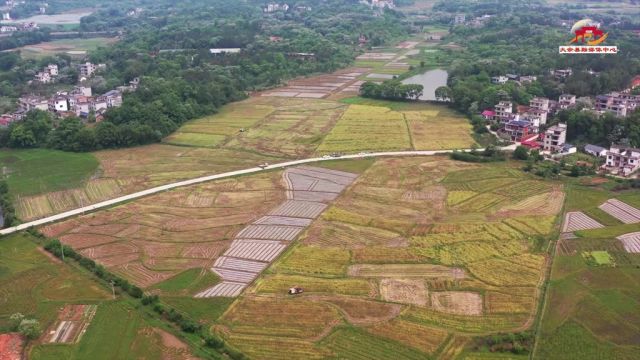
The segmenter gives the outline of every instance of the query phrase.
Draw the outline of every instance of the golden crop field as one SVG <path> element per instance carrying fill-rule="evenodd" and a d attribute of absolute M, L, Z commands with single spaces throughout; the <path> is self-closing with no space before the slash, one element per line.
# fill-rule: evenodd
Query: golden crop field
<path fill-rule="evenodd" d="M 414 149 L 419 150 L 463 149 L 472 147 L 475 143 L 472 137 L 472 128 L 469 122 L 465 117 L 461 115 L 439 106 L 433 106 L 435 110 L 417 111 L 409 111 L 403 112 L 408 124 L 412 139 Z"/>
<path fill-rule="evenodd" d="M 411 149 L 411 143 L 408 130 L 402 114 L 383 107 L 360 105 L 351 105 L 326 137 L 316 151 L 320 153 L 342 152 L 405 150 Z"/>
<path fill-rule="evenodd" d="M 485 334 L 522 331 L 531 326 L 538 302 L 546 261 L 545 254 L 533 252 L 536 239 L 550 235 L 558 228 L 557 219 L 564 194 L 562 186 L 526 175 L 513 164 L 474 164 L 452 161 L 443 157 L 417 157 L 400 159 L 388 158 L 376 160 L 303 234 L 297 244 L 285 254 L 249 289 L 245 299 L 235 301 L 238 305 L 267 298 L 274 304 L 283 303 L 283 311 L 297 301 L 304 307 L 325 304 L 340 312 L 340 319 L 329 319 L 324 308 L 317 308 L 318 316 L 330 325 L 321 330 L 303 315 L 301 322 L 311 324 L 303 331 L 296 326 L 287 331 L 272 327 L 282 322 L 280 314 L 272 314 L 263 307 L 244 307 L 243 322 L 239 327 L 236 315 L 225 314 L 221 322 L 230 329 L 226 334 L 232 344 L 241 337 L 252 336 L 252 341 L 283 340 L 305 341 L 301 346 L 308 357 L 378 358 L 394 352 L 407 351 L 406 358 L 450 356 L 460 353 L 470 338 L 469 333 Z M 306 292 L 293 298 L 286 291 L 293 286 L 302 287 Z M 272 358 L 261 354 L 248 347 L 259 358 Z M 309 344 L 316 344 L 311 354 Z"/>

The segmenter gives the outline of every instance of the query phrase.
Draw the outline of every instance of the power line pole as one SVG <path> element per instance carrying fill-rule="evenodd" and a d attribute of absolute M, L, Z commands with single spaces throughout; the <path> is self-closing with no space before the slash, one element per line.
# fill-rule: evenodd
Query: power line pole
<path fill-rule="evenodd" d="M 114 282 L 112 279 L 110 283 L 111 284 L 112 292 L 113 299 L 115 299 L 115 295 Z"/>
<path fill-rule="evenodd" d="M 65 261 L 64 252 L 64 246 L 62 242 L 60 242 L 61 248 L 62 259 L 63 263 Z"/>

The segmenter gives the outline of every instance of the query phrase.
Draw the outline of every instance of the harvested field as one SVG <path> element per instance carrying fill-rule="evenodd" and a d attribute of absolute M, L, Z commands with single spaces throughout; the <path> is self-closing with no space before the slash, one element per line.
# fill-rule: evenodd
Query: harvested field
<path fill-rule="evenodd" d="M 481 315 L 483 312 L 483 300 L 481 295 L 473 292 L 449 291 L 445 292 L 431 292 L 431 305 L 434 310 L 452 314 L 467 315 Z"/>
<path fill-rule="evenodd" d="M 295 79 L 289 82 L 286 86 L 273 90 L 262 92 L 260 96 L 267 97 L 300 98 L 317 99 L 325 98 L 329 96 L 340 92 L 356 83 L 358 78 L 370 70 L 366 68 L 348 68 L 339 70 L 334 73 Z"/>
<path fill-rule="evenodd" d="M 43 232 L 56 235 L 64 243 L 81 250 L 82 254 L 95 260 L 141 287 L 148 287 L 190 268 L 204 268 L 212 266 L 214 261 L 231 243 L 232 236 L 253 220 L 267 213 L 269 209 L 284 200 L 285 194 L 280 184 L 280 173 L 270 173 L 257 176 L 198 185 L 174 190 L 144 198 L 116 207 L 46 227 Z M 259 244 L 257 255 L 262 259 L 265 255 L 274 257 L 285 248 L 276 241 L 276 254 L 268 242 Z M 184 200 L 200 196 L 226 200 L 201 202 Z M 246 280 L 255 278 L 255 272 L 249 275 L 230 273 Z M 278 237 L 280 233 L 278 225 L 276 231 L 268 236 Z M 290 232 L 285 232 L 286 236 L 291 237 Z"/>
<path fill-rule="evenodd" d="M 482 334 L 521 331 L 529 326 L 537 305 L 546 262 L 546 258 L 531 251 L 538 238 L 554 232 L 565 195 L 560 184 L 539 180 L 524 173 L 512 164 L 469 164 L 436 157 L 426 158 L 417 157 L 402 159 L 377 159 L 303 234 L 300 243 L 282 255 L 263 278 L 258 279 L 245 296 L 267 296 L 274 304 L 298 301 L 331 304 L 351 326 L 345 329 L 338 320 L 328 323 L 324 330 L 306 338 L 317 343 L 311 358 L 329 353 L 326 357 L 345 358 L 425 358 L 446 352 L 448 357 L 460 354 L 471 333 Z M 236 326 L 228 330 L 229 338 L 252 335 L 261 338 L 289 339 L 279 328 L 269 334 L 257 328 L 282 315 L 264 311 L 252 315 L 260 317 L 260 321 L 249 321 L 250 330 Z M 316 187 L 316 183 L 298 173 L 286 179 L 301 189 Z M 304 295 L 286 296 L 289 287 L 303 287 Z M 285 226 L 281 218 L 268 218 L 270 223 Z M 456 332 L 463 332 L 459 340 L 450 336 Z"/>
<path fill-rule="evenodd" d="M 433 327 L 429 327 L 402 320 L 393 320 L 393 321 L 380 324 L 366 328 L 367 331 L 375 335 L 394 340 L 411 347 L 415 348 L 428 354 L 434 354 L 446 340 L 449 335 L 447 331 Z"/>
<path fill-rule="evenodd" d="M 411 277 L 453 279 L 462 279 L 466 276 L 463 269 L 447 267 L 446 266 L 427 264 L 386 264 L 382 265 L 366 264 L 358 264 L 349 266 L 348 273 L 350 276 L 365 277 Z"/>
<path fill-rule="evenodd" d="M 276 301 L 268 297 L 243 297 L 233 304 L 221 319 L 222 323 L 228 326 L 234 333 L 252 335 L 283 336 L 302 339 L 316 336 L 320 334 L 326 329 L 332 327 L 332 323 L 340 319 L 338 312 L 334 307 L 326 303 L 309 301 L 301 298 L 293 299 L 283 299 Z"/>
<path fill-rule="evenodd" d="M 640 210 L 629 205 L 623 202 L 616 199 L 611 199 L 599 206 L 600 209 L 624 223 L 627 224 L 631 224 L 640 223 Z"/>
<path fill-rule="evenodd" d="M 428 302 L 428 293 L 424 279 L 382 279 L 380 282 L 380 293 L 383 300 L 387 301 L 420 306 L 426 306 Z"/>
<path fill-rule="evenodd" d="M 620 236 L 616 238 L 623 244 L 625 250 L 629 253 L 640 253 L 640 232 L 634 232 L 636 233 L 631 233 Z"/>
<path fill-rule="evenodd" d="M 299 157 L 309 156 L 319 144 L 324 135 L 335 125 L 347 106 L 342 104 L 323 100 L 303 99 L 295 99 L 284 97 L 262 97 L 247 100 L 248 104 L 258 104 L 263 103 L 273 107 L 273 111 L 253 126 L 229 138 L 224 144 L 225 148 L 246 149 L 270 155 L 288 157 L 294 156 Z M 305 97 L 310 97 L 311 93 L 305 93 Z"/>
<path fill-rule="evenodd" d="M 569 212 L 565 215 L 565 219 L 563 227 L 562 232 L 572 232 L 580 230 L 600 228 L 605 227 L 599 223 L 595 220 L 589 217 L 585 214 L 581 212 Z"/>
<path fill-rule="evenodd" d="M 344 314 L 348 322 L 355 325 L 366 325 L 378 323 L 391 320 L 399 315 L 401 309 L 400 305 L 392 304 L 381 302 L 348 297 L 331 297 L 329 298 L 319 298 L 319 300 L 325 301 L 334 305 Z"/>

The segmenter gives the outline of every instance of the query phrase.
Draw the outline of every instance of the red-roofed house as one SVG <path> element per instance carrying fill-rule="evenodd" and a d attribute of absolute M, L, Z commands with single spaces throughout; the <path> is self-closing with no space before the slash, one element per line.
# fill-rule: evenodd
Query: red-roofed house
<path fill-rule="evenodd" d="M 633 89 L 640 86 L 640 75 L 638 75 L 633 78 L 631 82 L 631 89 Z"/>
<path fill-rule="evenodd" d="M 3 127 L 7 127 L 10 123 L 14 121 L 14 119 L 12 115 L 6 114 L 4 114 L 0 116 L 0 126 Z"/>
<path fill-rule="evenodd" d="M 491 120 L 494 118 L 495 114 L 495 112 L 491 110 L 486 110 L 481 113 L 482 117 L 486 120 Z"/>

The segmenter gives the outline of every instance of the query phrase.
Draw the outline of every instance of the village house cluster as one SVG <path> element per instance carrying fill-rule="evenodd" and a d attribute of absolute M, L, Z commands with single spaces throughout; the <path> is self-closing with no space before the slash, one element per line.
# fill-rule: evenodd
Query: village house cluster
<path fill-rule="evenodd" d="M 593 106 L 584 108 L 583 111 L 591 111 L 597 114 L 611 113 L 620 117 L 624 117 L 640 107 L 640 95 L 632 95 L 631 90 L 640 85 L 640 75 L 632 80 L 630 88 L 620 92 L 613 92 L 603 95 L 596 96 L 595 100 L 586 98 L 577 99 L 575 95 L 569 94 L 561 94 L 557 101 L 542 97 L 535 97 L 531 99 L 528 106 L 519 105 L 515 107 L 513 102 L 509 100 L 501 100 L 491 109 L 484 110 L 481 114 L 484 119 L 490 121 L 497 130 L 497 134 L 502 138 L 533 149 L 539 149 L 544 154 L 559 156 L 575 153 L 578 148 L 566 142 L 567 136 L 567 125 L 562 123 L 547 127 L 548 120 L 559 111 L 571 108 L 580 102 L 584 104 L 593 104 Z M 640 150 L 613 144 L 609 150 L 593 145 L 587 145 L 584 151 L 595 156 L 606 158 L 606 162 L 602 169 L 612 174 L 624 176 L 630 175 L 640 168 Z M 492 84 L 503 84 L 509 81 L 522 83 L 536 81 L 536 76 L 520 76 L 512 74 L 491 77 Z M 555 79 L 562 80 L 569 76 L 573 73 L 571 69 L 558 69 L 551 72 Z"/>
<path fill-rule="evenodd" d="M 62 118 L 66 117 L 75 116 L 85 119 L 89 118 L 90 113 L 94 112 L 96 122 L 100 122 L 103 118 L 104 114 L 108 109 L 121 106 L 123 101 L 123 93 L 135 91 L 139 84 L 139 79 L 135 77 L 128 85 L 120 86 L 101 95 L 97 96 L 93 95 L 92 88 L 80 85 L 75 87 L 70 91 L 61 91 L 48 98 L 39 96 L 29 95 L 20 97 L 18 101 L 18 110 L 12 114 L 5 114 L 0 117 L 0 126 L 7 126 L 12 122 L 21 120 L 30 110 L 39 110 L 51 112 Z"/>

